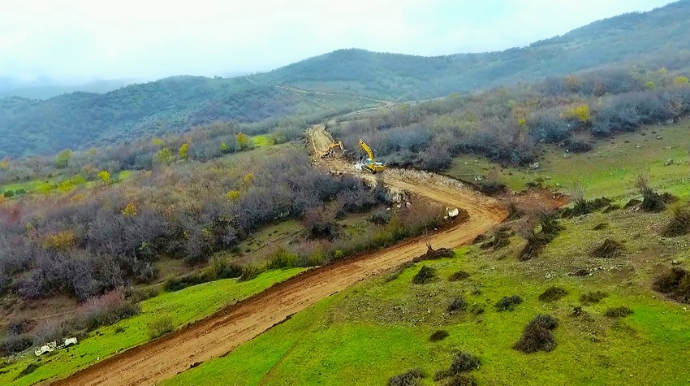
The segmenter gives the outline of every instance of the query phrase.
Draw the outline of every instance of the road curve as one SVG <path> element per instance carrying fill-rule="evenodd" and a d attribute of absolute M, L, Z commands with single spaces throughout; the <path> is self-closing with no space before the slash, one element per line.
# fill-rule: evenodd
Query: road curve
<path fill-rule="evenodd" d="M 389 248 L 310 270 L 167 336 L 106 359 L 61 380 L 55 381 L 52 385 L 104 385 L 111 386 L 134 385 L 153 385 L 161 380 L 170 378 L 202 362 L 225 355 L 236 347 L 250 340 L 296 313 L 362 280 L 384 272 L 405 263 L 426 252 L 428 242 L 435 248 L 454 248 L 468 243 L 506 218 L 508 212 L 496 201 L 482 195 L 454 180 L 429 173 L 390 169 L 384 173 L 384 182 L 389 186 L 428 198 L 446 205 L 466 209 L 470 217 L 467 221 L 439 231 L 427 236 L 408 240 Z M 346 163 L 332 164 L 328 167 L 348 169 Z"/>

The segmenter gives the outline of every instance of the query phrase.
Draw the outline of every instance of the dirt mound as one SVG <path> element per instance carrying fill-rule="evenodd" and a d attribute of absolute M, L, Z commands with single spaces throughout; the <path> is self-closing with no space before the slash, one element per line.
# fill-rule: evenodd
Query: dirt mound
<path fill-rule="evenodd" d="M 553 302 L 558 300 L 568 295 L 568 291 L 562 288 L 558 287 L 550 287 L 543 293 L 539 296 L 539 300 L 545 302 Z"/>
<path fill-rule="evenodd" d="M 641 203 L 642 205 L 642 201 L 637 199 L 631 199 L 624 205 L 624 209 L 628 209 L 639 206 Z"/>
<path fill-rule="evenodd" d="M 633 312 L 632 310 L 627 307 L 623 306 L 620 307 L 610 308 L 605 312 L 605 316 L 612 318 L 620 318 L 625 317 L 632 314 Z"/>
<path fill-rule="evenodd" d="M 665 237 L 676 237 L 685 235 L 690 233 L 690 209 L 680 209 L 675 212 L 674 216 L 669 224 L 665 228 L 661 234 Z"/>
<path fill-rule="evenodd" d="M 590 254 L 591 257 L 600 258 L 614 258 L 619 257 L 625 252 L 625 247 L 621 244 L 615 241 L 610 239 L 606 239 L 600 246 L 593 250 Z"/>
<path fill-rule="evenodd" d="M 552 316 L 548 315 L 538 315 L 528 324 L 524 330 L 520 340 L 515 344 L 513 348 L 524 353 L 534 353 L 540 351 L 549 352 L 556 348 L 556 342 L 552 331 L 558 326 L 558 320 Z"/>
<path fill-rule="evenodd" d="M 427 252 L 423 255 L 417 257 L 412 261 L 415 263 L 428 260 L 435 260 L 445 258 L 451 258 L 455 256 L 455 252 L 451 249 L 445 248 L 441 248 L 437 250 L 433 249 L 429 243 L 427 246 L 428 247 Z"/>
<path fill-rule="evenodd" d="M 470 277 L 470 275 L 468 272 L 462 271 L 457 271 L 450 276 L 448 280 L 452 282 L 459 281 L 466 279 Z"/>
<path fill-rule="evenodd" d="M 687 271 L 679 267 L 675 267 L 670 270 L 657 277 L 653 283 L 652 288 L 656 291 L 665 294 L 671 298 L 682 303 L 690 304 L 690 272 Z"/>
<path fill-rule="evenodd" d="M 435 280 L 437 277 L 435 269 L 426 266 L 422 266 L 420 270 L 413 278 L 411 283 L 418 284 L 427 284 Z"/>

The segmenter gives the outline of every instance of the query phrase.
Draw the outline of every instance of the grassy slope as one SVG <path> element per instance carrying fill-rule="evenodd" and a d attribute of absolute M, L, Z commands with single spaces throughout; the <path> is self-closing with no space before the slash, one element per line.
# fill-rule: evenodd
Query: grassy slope
<path fill-rule="evenodd" d="M 235 303 L 299 273 L 303 269 L 291 269 L 264 273 L 252 281 L 238 282 L 234 279 L 221 280 L 192 287 L 176 292 L 163 294 L 141 303 L 142 311 L 139 315 L 122 321 L 112 326 L 101 328 L 89 334 L 89 336 L 72 349 L 59 351 L 36 360 L 32 355 L 6 367 L 0 369 L 0 384 L 27 385 L 46 379 L 65 376 L 79 369 L 118 352 L 144 343 L 149 340 L 148 325 L 157 318 L 163 316 L 170 316 L 176 329 L 212 314 L 223 307 Z M 16 376 L 31 363 L 40 363 L 40 367 L 32 373 L 15 381 Z"/>
<path fill-rule="evenodd" d="M 407 270 L 395 281 L 387 283 L 380 279 L 360 286 L 318 304 L 225 357 L 184 373 L 165 384 L 173 385 L 227 384 L 232 385 L 299 385 L 384 384 L 389 377 L 414 367 L 420 367 L 430 374 L 447 366 L 455 349 L 468 350 L 482 357 L 483 367 L 476 375 L 481 384 L 596 384 L 620 384 L 632 379 L 638 384 L 674 384 L 688 379 L 690 372 L 685 365 L 685 348 L 690 342 L 690 333 L 683 326 L 690 322 L 690 315 L 678 305 L 653 298 L 653 294 L 645 290 L 631 292 L 623 286 L 605 285 L 605 279 L 558 278 L 547 283 L 542 280 L 525 282 L 523 270 L 508 269 L 514 262 L 492 261 L 489 267 L 480 255 L 462 252 L 460 258 L 432 263 L 443 279 L 459 268 L 475 273 L 467 282 L 451 283 L 444 280 L 422 287 L 410 284 L 410 279 L 419 270 L 419 265 Z M 537 313 L 552 313 L 562 321 L 555 334 L 559 345 L 555 352 L 525 355 L 511 349 L 527 322 Z M 568 315 L 581 293 L 606 287 L 612 295 L 597 306 L 585 307 L 590 318 L 573 318 Z M 464 293 L 470 304 L 477 303 L 486 307 L 486 313 L 479 316 L 445 314 L 445 307 L 452 297 Z M 527 300 L 515 312 L 498 313 L 490 307 L 498 298 L 517 292 Z M 536 299 L 547 285 L 559 284 L 572 293 L 555 304 L 544 304 Z M 636 311 L 631 317 L 617 322 L 601 315 L 605 308 L 624 304 Z M 428 343 L 428 336 L 440 328 L 450 331 L 450 337 L 439 343 Z M 481 287 L 482 295 L 468 295 L 475 286 Z"/>
<path fill-rule="evenodd" d="M 0 185 L 0 192 L 11 190 L 15 190 L 24 189 L 27 194 L 35 193 L 46 194 L 56 191 L 62 179 L 67 179 L 72 176 L 63 176 L 63 178 L 57 177 L 46 179 L 37 179 L 25 182 L 5 184 L 6 185 Z M 131 178 L 136 171 L 128 170 L 120 171 L 115 181 L 121 182 Z M 93 180 L 91 181 L 87 181 L 83 186 L 87 188 L 90 188 L 101 185 L 100 180 Z"/>
<path fill-rule="evenodd" d="M 493 167 L 500 171 L 500 178 L 513 190 L 518 191 L 523 189 L 528 182 L 542 178 L 547 186 L 556 187 L 558 183 L 564 187 L 559 190 L 566 194 L 574 181 L 580 181 L 587 189 L 587 196 L 592 197 L 606 196 L 613 198 L 620 199 L 636 195 L 634 183 L 638 175 L 644 173 L 651 176 L 652 185 L 680 196 L 690 196 L 690 121 L 685 120 L 680 123 L 667 126 L 650 126 L 639 132 L 621 135 L 609 140 L 599 140 L 591 152 L 580 154 L 570 154 L 568 159 L 564 158 L 565 151 L 554 146 L 549 147 L 540 161 L 541 168 L 535 171 L 525 167 L 518 168 L 512 167 L 502 168 L 486 160 L 468 156 L 456 158 L 451 169 L 446 173 L 450 176 L 470 181 L 474 176 L 481 175 L 485 176 Z M 674 159 L 674 165 L 664 166 L 668 159 Z M 663 139 L 656 139 L 657 135 Z"/>
<path fill-rule="evenodd" d="M 674 261 L 690 266 L 690 236 L 668 239 L 657 236 L 672 214 L 650 214 L 621 210 L 608 214 L 599 213 L 562 222 L 566 229 L 534 260 L 520 263 L 516 257 L 523 241 L 514 236 L 509 247 L 492 253 L 470 247 L 459 251 L 457 258 L 425 263 L 437 269 L 441 279 L 430 285 L 419 286 L 409 283 L 422 264 L 406 269 L 399 278 L 387 283 L 384 278 L 371 280 L 325 300 L 220 359 L 209 362 L 164 383 L 170 385 L 226 384 L 231 385 L 299 385 L 385 384 L 390 377 L 418 366 L 428 374 L 424 384 L 433 385 L 432 374 L 448 366 L 454 350 L 463 349 L 482 357 L 482 368 L 474 374 L 481 384 L 586 384 L 590 385 L 635 384 L 672 385 L 690 383 L 690 371 L 686 364 L 690 339 L 688 306 L 669 301 L 651 290 L 651 281 L 662 267 Z M 688 124 L 648 128 L 645 135 L 629 134 L 601 144 L 595 151 L 565 159 L 559 151 L 546 152 L 543 169 L 535 173 L 524 169 L 503 170 L 506 180 L 514 190 L 539 177 L 551 177 L 546 183 L 568 185 L 575 176 L 587 186 L 589 197 L 605 195 L 619 199 L 635 195 L 633 181 L 639 173 L 648 172 L 654 184 L 683 197 L 690 195 L 688 184 Z M 554 331 L 559 346 L 553 352 L 527 355 L 511 350 L 528 321 L 540 312 L 557 316 L 562 324 Z M 626 252 L 622 257 L 602 260 L 589 257 L 589 252 L 609 237 L 625 244 Z M 447 314 L 446 308 L 453 297 L 463 294 L 470 305 L 477 304 L 487 310 L 483 315 Z M 498 313 L 492 306 L 502 296 L 518 294 L 526 300 L 513 312 Z M 570 294 L 555 303 L 543 303 L 537 299 L 540 293 L 553 284 L 567 289 Z M 603 316 L 607 308 L 625 305 L 633 309 L 634 315 L 616 320 Z M 584 305 L 579 300 L 580 295 L 592 291 L 605 291 L 611 295 L 598 304 Z M 456 160 L 457 169 L 474 168 L 476 174 L 484 174 L 494 166 L 484 161 L 474 164 L 470 158 L 468 165 Z M 469 279 L 455 284 L 445 279 L 458 269 L 473 273 Z M 450 331 L 450 337 L 439 343 L 430 343 L 427 338 L 438 329 Z M 575 306 L 582 306 L 587 315 L 579 317 L 569 316 Z M 584 268 L 594 273 L 584 278 L 568 274 Z M 592 229 L 603 222 L 610 226 L 601 232 Z M 669 157 L 681 165 L 663 166 Z M 664 138 L 657 141 L 654 129 Z M 482 293 L 473 295 L 476 287 Z"/>

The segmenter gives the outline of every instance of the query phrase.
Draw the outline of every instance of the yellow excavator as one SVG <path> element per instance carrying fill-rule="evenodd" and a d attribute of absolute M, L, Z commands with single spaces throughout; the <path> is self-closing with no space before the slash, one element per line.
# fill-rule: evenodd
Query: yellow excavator
<path fill-rule="evenodd" d="M 386 168 L 384 164 L 380 162 L 376 162 L 372 149 L 361 139 L 359 141 L 359 145 L 366 153 L 368 157 L 364 163 L 365 168 L 375 174 L 375 173 L 384 171 Z"/>
<path fill-rule="evenodd" d="M 342 152 L 344 150 L 344 146 L 341 140 L 337 142 L 334 142 L 329 144 L 327 150 L 320 155 L 321 158 L 331 157 L 334 153 L 335 149 L 340 148 Z"/>

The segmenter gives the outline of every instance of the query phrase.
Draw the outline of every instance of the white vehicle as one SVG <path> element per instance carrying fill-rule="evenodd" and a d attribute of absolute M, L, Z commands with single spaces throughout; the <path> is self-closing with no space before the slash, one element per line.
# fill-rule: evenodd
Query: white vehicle
<path fill-rule="evenodd" d="M 63 338 L 60 345 L 58 346 L 56 341 L 50 342 L 36 349 L 34 352 L 37 357 L 56 350 L 65 348 L 74 345 L 78 343 L 78 339 L 75 337 L 70 338 Z"/>

